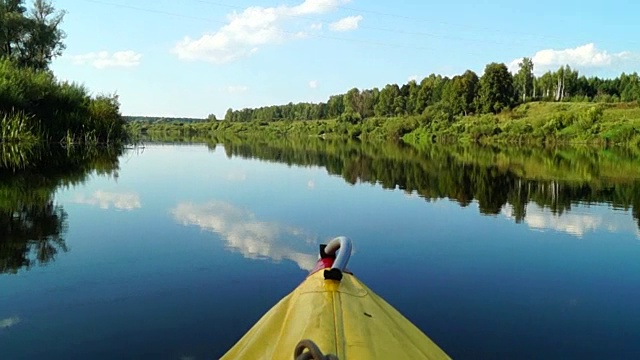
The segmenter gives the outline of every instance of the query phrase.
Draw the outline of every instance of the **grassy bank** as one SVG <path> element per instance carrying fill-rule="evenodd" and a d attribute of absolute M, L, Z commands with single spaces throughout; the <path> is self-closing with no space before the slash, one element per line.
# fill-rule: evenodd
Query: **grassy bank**
<path fill-rule="evenodd" d="M 635 103 L 608 104 L 604 103 L 555 103 L 541 102 L 521 105 L 513 110 L 496 115 L 471 116 L 456 118 L 451 121 L 435 116 L 432 121 L 427 120 L 404 136 L 405 141 L 412 144 L 419 144 L 436 140 L 449 140 L 454 139 L 461 142 L 519 144 L 583 144 L 606 145 L 625 145 L 638 146 L 640 142 L 640 107 Z"/>
<path fill-rule="evenodd" d="M 450 142 L 492 144 L 526 144 L 530 145 L 577 144 L 637 146 L 640 142 L 640 106 L 636 103 L 561 103 L 536 102 L 525 104 L 503 113 L 454 117 L 435 106 L 427 109 L 423 115 L 399 117 L 375 117 L 363 119 L 344 117 L 331 120 L 241 122 L 213 121 L 198 123 L 151 124 L 137 123 L 131 127 L 133 132 L 139 134 L 152 134 L 156 136 L 195 136 L 206 137 L 215 134 L 255 135 L 267 138 L 277 138 L 285 136 L 315 136 L 327 138 L 353 138 L 382 140 L 401 139 L 407 143 L 417 146 L 435 142 Z"/>
<path fill-rule="evenodd" d="M 105 95 L 91 96 L 88 90 L 82 85 L 57 80 L 51 71 L 21 67 L 7 59 L 0 59 L 0 142 L 7 143 L 24 142 L 55 142 L 92 144 L 122 142 L 126 139 L 125 123 L 120 114 L 118 98 L 114 95 Z"/>

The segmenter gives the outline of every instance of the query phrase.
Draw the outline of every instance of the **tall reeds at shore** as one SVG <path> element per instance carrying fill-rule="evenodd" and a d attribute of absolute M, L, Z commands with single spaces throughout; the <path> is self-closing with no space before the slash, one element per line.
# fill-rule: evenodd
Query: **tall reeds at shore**
<path fill-rule="evenodd" d="M 125 122 L 120 113 L 118 95 L 102 95 L 92 96 L 83 85 L 70 82 L 57 80 L 51 71 L 20 67 L 8 59 L 0 59 L 0 142 L 61 142 L 67 144 L 94 144 L 119 143 L 126 139 Z"/>

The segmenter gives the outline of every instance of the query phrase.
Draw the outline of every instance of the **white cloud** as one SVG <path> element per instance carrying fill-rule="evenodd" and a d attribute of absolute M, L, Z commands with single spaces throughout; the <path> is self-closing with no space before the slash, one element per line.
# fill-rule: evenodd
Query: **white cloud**
<path fill-rule="evenodd" d="M 408 77 L 408 81 L 414 81 L 418 82 L 419 80 L 419 76 L 417 75 L 411 75 Z"/>
<path fill-rule="evenodd" d="M 360 15 L 355 16 L 351 16 L 343 18 L 337 21 L 330 24 L 329 28 L 333 31 L 341 32 L 350 31 L 357 29 L 359 25 L 359 22 L 364 18 Z"/>
<path fill-rule="evenodd" d="M 295 6 L 291 8 L 291 15 L 302 15 L 323 14 L 334 10 L 342 5 L 350 2 L 350 0 L 305 0 L 302 4 Z M 288 7 L 280 7 L 286 9 Z"/>
<path fill-rule="evenodd" d="M 226 243 L 229 249 L 240 253 L 245 257 L 251 259 L 270 259 L 276 262 L 286 259 L 295 262 L 302 270 L 311 270 L 315 265 L 317 258 L 314 238 L 300 229 L 273 222 L 259 221 L 254 214 L 228 203 L 216 201 L 212 201 L 204 204 L 182 203 L 171 211 L 175 220 L 184 225 L 195 225 L 204 230 L 219 234 Z"/>
<path fill-rule="evenodd" d="M 306 0 L 302 3 L 294 6 L 262 7 L 256 6 L 247 8 L 241 12 L 234 12 L 227 16 L 228 23 L 215 32 L 204 34 L 198 38 L 186 37 L 175 45 L 172 51 L 179 59 L 192 61 L 199 60 L 220 64 L 230 62 L 254 54 L 262 45 L 282 43 L 287 40 L 306 37 L 308 34 L 304 29 L 312 31 L 318 31 L 323 27 L 318 23 L 306 27 L 296 16 L 315 15 L 321 15 L 335 10 L 340 6 L 347 3 L 351 0 Z"/>
<path fill-rule="evenodd" d="M 120 193 L 98 190 L 89 196 L 79 195 L 73 200 L 73 203 L 90 205 L 99 207 L 102 209 L 108 209 L 112 207 L 116 209 L 130 211 L 136 209 L 141 208 L 141 202 L 138 194 L 134 193 Z"/>
<path fill-rule="evenodd" d="M 112 67 L 135 67 L 140 65 L 142 55 L 131 50 L 119 51 L 112 54 L 106 51 L 94 52 L 81 55 L 76 55 L 71 57 L 72 62 L 77 65 L 90 65 L 98 69 L 102 69 Z"/>
<path fill-rule="evenodd" d="M 310 88 L 315 89 L 317 88 L 319 84 L 318 85 L 318 81 L 314 80 L 310 80 L 308 84 Z"/>
<path fill-rule="evenodd" d="M 543 231 L 548 229 L 567 233 L 576 237 L 581 238 L 586 234 L 590 232 L 605 231 L 616 233 L 625 232 L 635 234 L 640 240 L 640 230 L 629 212 L 615 211 L 604 213 L 588 212 L 589 208 L 580 208 L 579 212 L 574 210 L 560 214 L 554 214 L 547 208 L 543 208 L 534 204 L 528 204 L 525 209 L 526 213 L 524 221 L 531 229 Z M 502 210 L 502 214 L 508 218 L 514 219 L 512 206 L 507 205 Z"/>
<path fill-rule="evenodd" d="M 239 94 L 247 92 L 250 89 L 246 86 L 242 85 L 232 85 L 227 87 L 227 92 L 231 93 L 232 94 Z"/>
<path fill-rule="evenodd" d="M 629 61 L 638 60 L 638 58 L 631 53 L 626 51 L 615 53 L 609 53 L 608 51 L 599 49 L 592 42 L 578 47 L 559 50 L 549 49 L 539 50 L 532 58 L 536 74 L 541 74 L 549 70 L 554 70 L 563 65 L 568 65 L 575 68 L 600 68 L 612 66 Z M 518 64 L 523 58 L 518 58 L 508 64 L 510 70 L 513 72 L 518 72 Z"/>
<path fill-rule="evenodd" d="M 7 329 L 11 327 L 16 325 L 21 322 L 20 318 L 16 316 L 15 316 L 4 319 L 1 319 L 0 322 L 0 329 Z"/>

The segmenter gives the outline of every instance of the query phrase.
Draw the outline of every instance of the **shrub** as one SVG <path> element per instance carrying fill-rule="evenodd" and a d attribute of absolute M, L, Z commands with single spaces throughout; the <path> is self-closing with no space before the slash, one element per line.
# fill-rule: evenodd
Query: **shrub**
<path fill-rule="evenodd" d="M 602 106 L 593 106 L 588 109 L 579 115 L 578 123 L 578 127 L 582 130 L 588 130 L 596 123 L 601 121 L 603 117 L 603 110 Z"/>
<path fill-rule="evenodd" d="M 7 130 L 3 139 L 29 138 L 34 136 L 43 141 L 64 141 L 83 142 L 87 140 L 104 142 L 121 141 L 126 137 L 125 123 L 120 114 L 117 96 L 98 96 L 92 99 L 84 86 L 73 83 L 57 81 L 49 70 L 36 70 L 19 67 L 7 59 L 0 59 L 0 116 L 4 124 L 11 125 L 11 131 Z M 17 130 L 21 136 L 14 136 Z"/>
<path fill-rule="evenodd" d="M 355 124 L 359 123 L 363 120 L 359 113 L 351 112 L 346 112 L 341 115 L 338 120 L 340 122 Z"/>

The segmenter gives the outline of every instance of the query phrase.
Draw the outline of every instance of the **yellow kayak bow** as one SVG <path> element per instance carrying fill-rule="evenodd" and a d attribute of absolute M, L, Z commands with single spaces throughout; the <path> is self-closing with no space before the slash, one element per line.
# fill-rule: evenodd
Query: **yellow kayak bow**
<path fill-rule="evenodd" d="M 316 267 L 300 285 L 272 308 L 223 356 L 220 360 L 251 359 L 306 359 L 310 360 L 331 359 L 347 360 L 364 359 L 451 359 L 447 354 L 399 312 L 345 269 L 351 250 L 350 239 L 340 236 L 326 245 L 321 245 L 321 256 Z M 331 355 L 323 358 L 320 352 Z"/>

